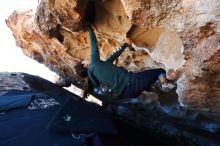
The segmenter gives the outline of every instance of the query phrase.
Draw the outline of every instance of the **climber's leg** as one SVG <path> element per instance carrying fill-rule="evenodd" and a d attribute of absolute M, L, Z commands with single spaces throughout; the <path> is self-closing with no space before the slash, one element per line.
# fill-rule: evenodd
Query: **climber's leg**
<path fill-rule="evenodd" d="M 140 95 L 142 91 L 147 90 L 149 89 L 152 84 L 158 80 L 159 75 L 164 74 L 165 74 L 165 70 L 161 69 L 151 69 L 142 72 L 134 73 L 130 73 L 130 77 L 127 85 L 121 95 L 123 97 L 136 97 Z"/>

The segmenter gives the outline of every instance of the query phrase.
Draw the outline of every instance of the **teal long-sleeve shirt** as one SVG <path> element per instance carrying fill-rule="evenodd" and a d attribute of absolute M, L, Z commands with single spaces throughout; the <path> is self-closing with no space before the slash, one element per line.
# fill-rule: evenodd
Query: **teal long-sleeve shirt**
<path fill-rule="evenodd" d="M 118 58 L 128 45 L 129 44 L 125 43 L 118 49 L 105 61 L 100 60 L 100 56 L 98 48 L 97 41 L 96 37 L 91 27 L 87 30 L 89 31 L 91 50 L 90 51 L 90 63 L 88 69 L 88 76 L 89 78 L 92 82 L 93 86 L 99 86 L 99 84 L 102 84 L 106 86 L 114 92 L 119 95 L 121 94 L 129 79 L 129 74 L 127 70 L 121 67 L 119 67 L 113 64 L 113 61 Z"/>

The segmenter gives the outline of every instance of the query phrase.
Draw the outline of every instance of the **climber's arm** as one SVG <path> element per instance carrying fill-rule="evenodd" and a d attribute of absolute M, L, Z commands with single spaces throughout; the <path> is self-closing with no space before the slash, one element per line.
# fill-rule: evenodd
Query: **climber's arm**
<path fill-rule="evenodd" d="M 124 43 L 119 49 L 118 47 L 114 53 L 113 51 L 113 54 L 105 61 L 112 62 L 119 57 L 122 53 L 129 45 L 126 43 Z"/>
<path fill-rule="evenodd" d="M 90 50 L 91 48 L 90 53 L 90 63 L 94 61 L 100 60 L 100 56 L 98 48 L 97 41 L 95 34 L 91 26 L 88 26 L 88 30 L 90 39 Z"/>
<path fill-rule="evenodd" d="M 126 38 L 126 41 L 125 42 L 120 48 L 116 49 L 116 51 L 105 61 L 112 62 L 118 58 L 127 47 L 131 46 L 132 42 L 133 43 L 130 38 Z"/>

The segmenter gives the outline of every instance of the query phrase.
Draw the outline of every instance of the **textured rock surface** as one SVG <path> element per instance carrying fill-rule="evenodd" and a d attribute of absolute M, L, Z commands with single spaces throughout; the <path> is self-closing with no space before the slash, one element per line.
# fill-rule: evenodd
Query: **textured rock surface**
<path fill-rule="evenodd" d="M 96 34 L 98 38 L 101 57 L 103 60 L 112 53 L 116 47 L 119 47 L 126 35 L 132 38 L 137 46 L 136 51 L 132 50 L 126 50 L 116 62 L 117 64 L 126 68 L 132 71 L 138 71 L 150 68 L 162 67 L 166 69 L 172 68 L 180 73 L 177 90 L 179 97 L 179 102 L 186 107 L 206 113 L 220 119 L 220 64 L 220 0 L 155 0 L 151 1 L 145 0 L 95 0 L 96 15 L 94 25 Z M 42 0 L 39 5 L 35 17 L 30 14 L 30 11 L 22 12 L 15 12 L 8 18 L 7 23 L 13 32 L 18 46 L 21 47 L 26 55 L 49 67 L 49 68 L 68 80 L 74 80 L 74 66 L 77 61 L 89 60 L 89 46 L 87 33 L 83 31 L 81 25 L 84 19 L 87 1 L 81 4 L 79 0 L 58 1 L 50 0 Z"/>
<path fill-rule="evenodd" d="M 46 33 L 50 31 L 51 30 L 56 28 L 58 24 L 62 25 L 70 29 L 71 30 L 75 30 L 80 28 L 80 24 L 82 24 L 82 18 L 84 14 L 87 3 L 88 0 L 81 1 L 79 0 L 67 0 L 63 1 L 51 0 L 42 0 L 40 2 L 37 10 L 38 12 L 35 17 L 36 22 L 40 25 L 38 25 L 40 29 L 40 30 Z"/>
<path fill-rule="evenodd" d="M 73 70 L 72 69 L 78 60 L 78 59 L 72 57 L 66 52 L 67 48 L 66 48 L 56 39 L 43 34 L 41 32 L 38 28 L 34 22 L 34 19 L 32 15 L 31 16 L 31 11 L 21 12 L 22 13 L 18 12 L 15 11 L 10 17 L 8 21 L 6 21 L 7 23 L 10 27 L 14 33 L 15 38 L 17 41 L 17 45 L 23 49 L 24 54 L 31 58 L 32 58 L 40 63 L 43 63 L 49 68 L 53 71 L 58 73 L 59 75 L 64 76 L 67 78 L 72 78 L 72 74 L 74 74 Z"/>

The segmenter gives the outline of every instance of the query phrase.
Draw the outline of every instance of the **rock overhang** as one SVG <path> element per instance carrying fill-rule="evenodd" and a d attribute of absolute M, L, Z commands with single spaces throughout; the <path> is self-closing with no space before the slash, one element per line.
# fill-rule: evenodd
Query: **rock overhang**
<path fill-rule="evenodd" d="M 220 3 L 218 0 L 200 1 L 193 0 L 189 1 L 183 0 L 158 1 L 120 0 L 105 1 L 97 0 L 91 2 L 95 4 L 96 14 L 94 25 L 99 45 L 100 53 L 103 60 L 107 58 L 124 40 L 125 36 L 130 36 L 138 46 L 138 41 L 144 42 L 146 46 L 140 45 L 138 51 L 130 50 L 125 51 L 122 55 L 116 62 L 116 64 L 122 66 L 131 71 L 138 71 L 150 68 L 156 68 L 161 67 L 165 69 L 173 68 L 174 70 L 178 70 L 181 74 L 178 84 L 177 92 L 179 96 L 179 102 L 184 106 L 215 116 L 220 112 L 218 108 L 220 104 L 219 99 L 219 53 L 219 39 L 220 35 L 219 28 L 219 12 Z M 26 55 L 44 64 L 64 78 L 68 80 L 74 80 L 75 74 L 74 67 L 77 62 L 85 60 L 89 60 L 89 45 L 87 33 L 81 27 L 84 21 L 85 12 L 88 7 L 89 1 L 69 0 L 65 1 L 45 0 L 41 0 L 35 15 L 35 22 L 29 11 L 23 12 L 16 12 L 11 15 L 7 21 L 8 25 L 12 30 L 17 42 L 17 45 L 21 47 Z M 55 36 L 50 34 L 51 30 L 55 30 Z"/>

